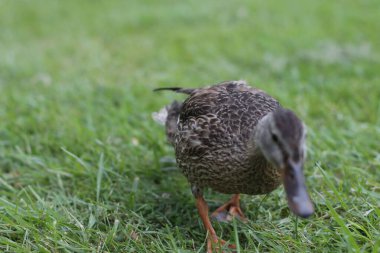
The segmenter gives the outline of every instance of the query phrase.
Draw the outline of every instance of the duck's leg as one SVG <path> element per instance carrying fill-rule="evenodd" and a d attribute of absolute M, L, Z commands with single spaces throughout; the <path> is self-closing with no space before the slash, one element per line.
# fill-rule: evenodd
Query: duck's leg
<path fill-rule="evenodd" d="M 208 233 L 207 246 L 207 251 L 208 253 L 212 253 L 214 248 L 215 249 L 217 250 L 221 247 L 220 246 L 225 244 L 226 242 L 223 240 L 218 238 L 208 216 L 208 206 L 202 195 L 198 195 L 197 197 L 196 195 L 196 205 L 200 216 L 204 225 L 204 226 Z M 232 245 L 227 246 L 230 248 L 236 248 L 235 245 L 230 244 Z"/>
<path fill-rule="evenodd" d="M 240 207 L 240 195 L 238 194 L 234 194 L 230 200 L 226 203 L 214 211 L 211 216 L 219 221 L 231 221 L 233 217 L 237 217 L 242 221 L 246 223 L 247 219 L 242 211 Z"/>

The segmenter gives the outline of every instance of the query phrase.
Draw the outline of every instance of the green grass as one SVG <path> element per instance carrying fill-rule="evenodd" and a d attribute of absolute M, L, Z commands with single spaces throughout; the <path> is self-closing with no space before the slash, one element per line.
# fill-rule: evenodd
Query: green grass
<path fill-rule="evenodd" d="M 264 196 L 243 196 L 243 208 L 251 222 L 214 225 L 221 238 L 234 242 L 238 238 L 241 252 L 380 252 L 380 64 L 379 1 L 174 1 L 22 1 L 0 0 L 0 252 L 205 252 L 205 233 L 197 213 L 189 187 L 183 175 L 170 164 L 160 163 L 161 157 L 175 157 L 172 148 L 167 144 L 162 127 L 152 121 L 151 114 L 174 99 L 184 99 L 181 95 L 167 93 L 153 94 L 151 89 L 163 86 L 195 87 L 227 80 L 244 79 L 274 96 L 285 106 L 294 110 L 308 125 L 308 160 L 305 168 L 309 190 L 316 205 L 316 213 L 311 219 L 297 221 L 289 212 L 282 187 L 263 200 Z M 229 197 L 209 191 L 206 196 L 212 210 Z"/>

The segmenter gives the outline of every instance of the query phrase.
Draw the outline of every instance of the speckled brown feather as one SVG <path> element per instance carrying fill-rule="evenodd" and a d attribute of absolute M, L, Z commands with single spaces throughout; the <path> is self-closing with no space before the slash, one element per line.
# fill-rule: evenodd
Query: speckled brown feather
<path fill-rule="evenodd" d="M 168 115 L 173 115 L 167 119 L 166 126 L 171 126 L 168 136 L 169 140 L 173 140 L 172 130 L 173 124 L 177 126 L 173 144 L 175 148 L 177 162 L 190 183 L 194 192 L 202 192 L 202 188 L 209 187 L 219 192 L 227 193 L 263 194 L 274 190 L 280 183 L 280 176 L 277 170 L 269 164 L 252 141 L 256 125 L 265 115 L 280 107 L 279 103 L 272 97 L 260 90 L 250 87 L 243 81 L 229 81 L 205 88 L 195 89 L 184 89 L 189 96 L 183 103 L 178 111 L 178 107 L 173 107 L 172 113 L 168 109 Z M 178 88 L 176 92 L 182 92 Z M 173 117 L 177 113 L 179 117 Z"/>

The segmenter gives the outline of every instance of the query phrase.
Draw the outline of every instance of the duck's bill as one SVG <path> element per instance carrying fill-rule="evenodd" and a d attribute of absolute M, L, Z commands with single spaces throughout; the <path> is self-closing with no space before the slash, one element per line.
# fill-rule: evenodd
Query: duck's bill
<path fill-rule="evenodd" d="M 313 204 L 310 198 L 305 185 L 305 179 L 303 173 L 302 164 L 297 164 L 290 162 L 284 171 L 284 186 L 286 193 L 289 207 L 294 214 L 303 218 L 307 218 L 313 214 L 314 210 Z"/>

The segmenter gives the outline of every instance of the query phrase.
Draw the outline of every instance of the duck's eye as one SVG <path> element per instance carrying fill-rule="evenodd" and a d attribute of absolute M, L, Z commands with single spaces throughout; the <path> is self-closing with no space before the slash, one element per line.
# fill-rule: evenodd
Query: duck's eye
<path fill-rule="evenodd" d="M 272 140 L 276 143 L 278 143 L 278 136 L 276 134 L 272 134 Z"/>

